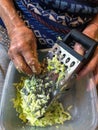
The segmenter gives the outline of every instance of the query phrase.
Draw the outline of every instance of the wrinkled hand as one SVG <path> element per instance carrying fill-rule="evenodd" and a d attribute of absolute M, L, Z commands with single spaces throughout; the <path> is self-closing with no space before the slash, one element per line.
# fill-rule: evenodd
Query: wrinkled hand
<path fill-rule="evenodd" d="M 94 76 L 95 84 L 98 84 L 98 47 L 97 47 L 93 56 L 89 63 L 81 70 L 79 74 L 79 78 L 80 78 L 86 75 L 87 73 L 92 72 L 93 72 Z M 83 32 L 84 34 L 97 41 L 98 39 L 98 27 L 96 30 L 95 27 L 96 29 L 95 25 L 92 24 L 88 26 Z M 82 49 L 81 45 L 76 45 L 76 47 L 75 47 L 78 53 L 79 52 L 81 54 L 85 53 L 84 52 L 83 47 Z"/>
<path fill-rule="evenodd" d="M 37 48 L 36 44 L 36 40 L 34 35 L 32 31 L 28 28 L 25 26 L 20 26 L 22 27 L 12 28 L 14 29 L 10 32 L 9 37 L 10 35 L 11 44 L 10 42 L 10 47 L 8 53 L 9 56 L 15 65 L 18 70 L 30 75 L 33 73 L 39 74 L 41 70 L 40 66 L 40 62 L 39 64 L 37 54 L 36 48 Z"/>

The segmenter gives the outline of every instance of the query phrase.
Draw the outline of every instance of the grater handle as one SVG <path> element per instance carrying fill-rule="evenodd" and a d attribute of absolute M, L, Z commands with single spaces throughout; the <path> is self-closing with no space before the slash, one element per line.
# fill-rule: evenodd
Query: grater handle
<path fill-rule="evenodd" d="M 86 61 L 90 59 L 94 52 L 96 47 L 98 44 L 98 42 L 97 42 L 94 40 L 90 38 L 84 34 L 74 29 L 72 29 L 63 40 L 64 43 L 68 44 L 68 43 L 73 41 L 74 39 L 76 43 L 77 42 L 84 46 L 85 49 L 86 47 L 87 51 L 83 57 L 87 60 Z"/>

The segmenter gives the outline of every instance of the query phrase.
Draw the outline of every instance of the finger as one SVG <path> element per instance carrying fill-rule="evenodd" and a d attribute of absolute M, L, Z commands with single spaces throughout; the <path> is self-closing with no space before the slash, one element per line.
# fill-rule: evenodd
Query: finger
<path fill-rule="evenodd" d="M 95 76 L 95 84 L 98 85 L 98 72 Z"/>
<path fill-rule="evenodd" d="M 26 62 L 31 69 L 34 73 L 39 74 L 41 71 L 41 67 L 39 61 L 38 63 L 37 55 L 33 53 L 36 53 L 30 49 L 27 50 L 29 51 L 23 51 L 22 54 L 23 55 Z"/>
<path fill-rule="evenodd" d="M 35 58 L 31 58 L 28 62 L 28 64 L 34 73 L 39 74 L 40 74 L 41 70 L 41 66 L 37 59 Z"/>
<path fill-rule="evenodd" d="M 84 49 L 82 45 L 78 43 L 77 42 L 74 46 L 74 50 L 81 55 L 84 55 L 85 50 Z"/>
<path fill-rule="evenodd" d="M 96 58 L 96 64 L 97 62 L 96 66 L 96 70 L 94 71 L 95 77 L 95 82 L 97 86 L 98 84 L 98 45 L 95 51 L 94 55 Z"/>
<path fill-rule="evenodd" d="M 95 84 L 98 85 L 98 67 L 96 67 L 96 70 L 94 72 L 94 76 Z"/>
<path fill-rule="evenodd" d="M 19 71 L 27 74 L 30 75 L 32 74 L 32 71 L 26 63 L 22 56 L 18 55 L 20 54 L 15 54 L 17 55 L 13 56 L 12 60 L 15 65 L 16 69 L 19 70 Z"/>
<path fill-rule="evenodd" d="M 83 77 L 84 76 L 88 73 L 90 72 L 94 72 L 94 71 L 96 67 L 97 58 L 95 57 L 82 69 L 79 73 L 79 77 Z"/>
<path fill-rule="evenodd" d="M 32 41 L 31 48 L 31 49 L 33 52 L 34 57 L 38 57 L 37 52 L 37 46 L 36 42 Z"/>

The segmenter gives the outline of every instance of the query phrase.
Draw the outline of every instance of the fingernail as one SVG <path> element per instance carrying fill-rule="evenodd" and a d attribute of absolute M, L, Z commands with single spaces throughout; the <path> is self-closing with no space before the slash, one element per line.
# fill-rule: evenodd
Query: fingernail
<path fill-rule="evenodd" d="M 34 73 L 37 73 L 35 66 L 31 66 L 33 67 L 31 68 Z"/>

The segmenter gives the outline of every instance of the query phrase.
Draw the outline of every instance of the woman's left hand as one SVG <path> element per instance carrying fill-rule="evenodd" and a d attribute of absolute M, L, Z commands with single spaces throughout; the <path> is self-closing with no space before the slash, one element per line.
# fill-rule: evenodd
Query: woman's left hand
<path fill-rule="evenodd" d="M 97 47 L 93 56 L 89 63 L 81 70 L 79 74 L 79 78 L 84 76 L 85 75 L 90 72 L 93 72 L 94 76 L 95 83 L 97 86 L 98 82 L 98 47 Z M 98 27 L 94 24 L 90 24 L 83 32 L 84 34 L 97 41 L 98 41 Z"/>

